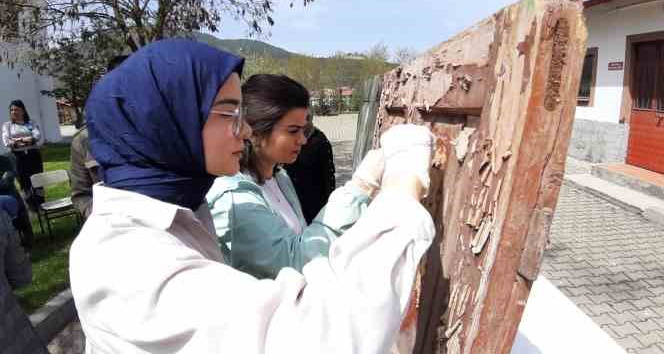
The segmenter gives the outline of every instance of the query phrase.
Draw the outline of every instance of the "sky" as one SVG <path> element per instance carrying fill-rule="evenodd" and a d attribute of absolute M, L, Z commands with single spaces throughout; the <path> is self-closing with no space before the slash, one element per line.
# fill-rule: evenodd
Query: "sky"
<path fill-rule="evenodd" d="M 303 8 L 302 0 L 293 0 L 294 6 L 290 9 L 288 0 L 275 0 L 276 5 L 274 15 L 275 25 L 269 28 L 271 36 L 262 38 L 256 38 L 293 52 L 318 56 L 329 56 L 338 51 L 347 52 L 364 52 L 376 44 L 383 43 L 392 51 L 398 48 L 411 48 L 418 52 L 422 52 L 444 41 L 455 34 L 489 16 L 503 7 L 517 0 L 317 0 Z M 221 23 L 221 31 L 213 35 L 223 39 L 247 38 L 246 27 L 241 23 L 228 18 Z"/>

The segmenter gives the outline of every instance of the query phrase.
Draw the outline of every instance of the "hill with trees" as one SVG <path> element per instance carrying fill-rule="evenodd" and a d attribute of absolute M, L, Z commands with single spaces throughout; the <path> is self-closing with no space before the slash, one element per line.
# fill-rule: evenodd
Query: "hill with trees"
<path fill-rule="evenodd" d="M 338 106 L 342 110 L 358 110 L 361 100 L 363 82 L 373 75 L 380 74 L 394 68 L 397 64 L 389 62 L 389 53 L 387 47 L 382 44 L 377 44 L 362 53 L 350 53 L 338 52 L 329 57 L 318 57 L 295 53 L 258 40 L 242 39 L 220 39 L 210 35 L 197 33 L 193 36 L 199 40 L 213 46 L 245 57 L 246 61 L 244 72 L 244 78 L 260 73 L 285 74 L 300 82 L 312 92 L 313 96 L 317 97 L 333 106 Z M 346 98 L 343 104 L 338 90 L 343 87 L 352 88 L 354 93 L 351 99 Z"/>
<path fill-rule="evenodd" d="M 198 41 L 206 43 L 214 47 L 221 49 L 243 56 L 247 56 L 262 55 L 280 59 L 286 59 L 295 54 L 283 49 L 258 40 L 244 39 L 221 39 L 209 34 L 198 32 L 194 34 L 194 38 Z"/>

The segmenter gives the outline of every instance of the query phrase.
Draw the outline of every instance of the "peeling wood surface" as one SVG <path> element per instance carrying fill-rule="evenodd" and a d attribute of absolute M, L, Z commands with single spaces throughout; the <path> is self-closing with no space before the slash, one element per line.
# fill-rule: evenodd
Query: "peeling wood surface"
<path fill-rule="evenodd" d="M 586 29 L 583 22 L 581 1 L 565 0 L 524 0 L 495 14 L 404 66 L 395 69 L 384 76 L 374 138 L 394 124 L 412 123 L 426 125 L 438 137 L 431 175 L 431 188 L 425 204 L 434 217 L 437 233 L 434 243 L 425 260 L 417 323 L 418 333 L 414 353 L 492 353 L 509 353 L 532 283 L 537 276 L 562 180 L 565 156 L 570 136 L 581 68 L 585 52 Z"/>

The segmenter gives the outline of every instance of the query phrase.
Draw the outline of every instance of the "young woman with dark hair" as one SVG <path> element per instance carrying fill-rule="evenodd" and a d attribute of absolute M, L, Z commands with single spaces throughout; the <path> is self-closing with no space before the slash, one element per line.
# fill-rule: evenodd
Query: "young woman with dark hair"
<path fill-rule="evenodd" d="M 38 206 L 44 202 L 44 193 L 43 188 L 33 189 L 30 177 L 34 174 L 43 172 L 43 163 L 41 154 L 39 150 L 42 140 L 42 136 L 38 125 L 32 122 L 25 106 L 21 100 L 14 100 L 9 104 L 10 120 L 2 125 L 2 137 L 3 143 L 14 155 L 16 162 L 16 167 L 18 175 L 18 180 L 28 205 L 33 210 L 37 210 Z"/>
<path fill-rule="evenodd" d="M 311 223 L 323 207 L 326 205 L 330 195 L 336 188 L 336 184 L 334 158 L 332 145 L 325 135 L 321 130 L 314 126 L 313 132 L 308 138 L 306 143 L 302 148 L 296 161 L 284 166 L 293 183 L 307 223 Z M 308 120 L 312 122 L 313 118 L 310 113 Z"/>
<path fill-rule="evenodd" d="M 299 83 L 283 75 L 258 74 L 248 78 L 242 87 L 245 119 L 252 129 L 253 133 L 249 141 L 241 166 L 242 173 L 232 177 L 223 177 L 216 179 L 207 197 L 223 253 L 234 267 L 260 278 L 274 278 L 283 267 L 290 267 L 300 270 L 313 258 L 327 255 L 331 243 L 353 225 L 366 209 L 375 190 L 379 186 L 383 170 L 383 161 L 380 153 L 372 150 L 352 180 L 332 193 L 326 206 L 308 226 L 291 179 L 281 165 L 295 162 L 313 127 L 308 117 L 309 99 L 308 91 Z"/>
<path fill-rule="evenodd" d="M 322 353 L 385 353 L 394 341 L 412 289 L 418 263 L 432 241 L 434 230 L 432 219 L 419 201 L 428 184 L 418 173 L 428 177 L 431 143 L 427 127 L 415 131 L 392 128 L 383 135 L 410 136 L 411 140 L 388 139 L 383 146 L 387 157 L 381 192 L 354 227 L 333 244 L 329 258 L 319 258 L 308 263 L 303 274 L 286 268 L 273 280 L 260 280 L 230 267 L 220 251 L 204 196 L 216 176 L 233 175 L 239 171 L 244 139 L 249 138 L 251 130 L 243 121 L 240 81 L 243 59 L 200 43 L 182 40 L 167 40 L 146 45 L 96 84 L 86 104 L 92 154 L 101 167 L 103 183 L 93 186 L 93 209 L 71 248 L 69 265 L 72 292 L 86 340 L 86 353 Z M 388 171 L 418 156 L 421 163 L 399 175 Z"/>

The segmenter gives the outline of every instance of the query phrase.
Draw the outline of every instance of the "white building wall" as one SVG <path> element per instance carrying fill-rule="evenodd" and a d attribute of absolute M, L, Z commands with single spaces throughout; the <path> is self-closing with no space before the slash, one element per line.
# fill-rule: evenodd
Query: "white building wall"
<path fill-rule="evenodd" d="M 570 156 L 595 163 L 612 162 L 625 162 L 628 147 L 629 125 L 620 123 L 623 92 L 623 84 L 626 67 L 619 71 L 608 71 L 609 62 L 625 62 L 627 36 L 655 32 L 664 31 L 664 0 L 642 0 L 639 4 L 628 6 L 624 5 L 636 2 L 633 0 L 616 0 L 584 10 L 588 32 L 588 48 L 597 48 L 598 55 L 595 87 L 592 107 L 577 107 L 573 130 L 568 152 Z"/>
<path fill-rule="evenodd" d="M 24 102 L 32 120 L 37 123 L 41 127 L 45 140 L 49 142 L 57 142 L 61 140 L 55 99 L 41 94 L 41 90 L 52 90 L 53 84 L 53 80 L 49 77 L 38 75 L 28 69 L 23 68 L 13 69 L 0 64 L 0 124 L 9 120 L 9 104 L 11 100 L 20 99 Z M 0 143 L 0 151 L 6 152 L 6 148 Z"/>
<path fill-rule="evenodd" d="M 664 31 L 664 0 L 658 1 L 647 2 L 620 9 L 607 11 L 605 7 L 600 5 L 589 9 L 585 12 L 588 31 L 587 47 L 598 47 L 598 54 L 597 73 L 593 107 L 577 107 L 576 118 L 585 119 L 602 122 L 619 123 L 622 102 L 624 71 L 608 71 L 608 62 L 625 62 L 626 36 L 651 32 Z"/>

